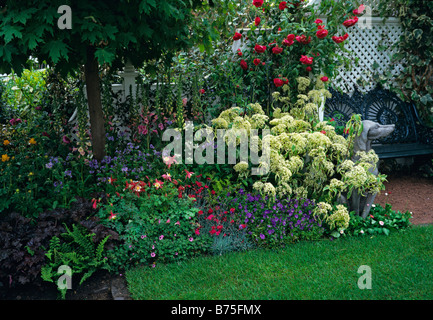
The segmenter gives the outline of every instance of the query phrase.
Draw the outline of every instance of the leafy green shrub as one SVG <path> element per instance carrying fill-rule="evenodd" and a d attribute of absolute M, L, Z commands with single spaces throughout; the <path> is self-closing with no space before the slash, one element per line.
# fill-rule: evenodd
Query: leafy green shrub
<path fill-rule="evenodd" d="M 48 260 L 46 265 L 41 268 L 41 276 L 43 280 L 52 282 L 59 277 L 58 270 L 59 266 L 66 266 L 70 268 L 71 272 L 70 277 L 74 274 L 82 274 L 79 286 L 96 271 L 104 266 L 106 260 L 104 256 L 104 246 L 110 236 L 108 235 L 96 245 L 93 240 L 94 234 L 88 233 L 87 229 L 81 226 L 74 224 L 72 230 L 65 226 L 66 232 L 61 234 L 61 238 L 54 236 L 50 241 L 50 245 L 46 255 Z M 68 288 L 58 286 L 62 297 L 64 299 Z"/>
<path fill-rule="evenodd" d="M 404 213 L 393 210 L 391 204 L 386 204 L 384 208 L 377 204 L 371 208 L 370 215 L 364 219 L 358 216 L 351 214 L 351 216 L 348 229 L 344 233 L 348 235 L 359 236 L 363 236 L 381 234 L 387 235 L 393 231 L 400 231 L 408 228 L 411 224 L 410 219 L 412 214 L 408 211 Z"/>
<path fill-rule="evenodd" d="M 207 179 L 203 180 L 201 176 L 187 171 L 185 178 L 176 178 L 168 173 L 164 174 L 160 180 L 148 178 L 146 182 L 130 180 L 126 182 L 126 187 L 118 186 L 117 191 L 106 199 L 107 203 L 101 205 L 98 214 L 102 224 L 119 234 L 115 246 L 107 252 L 107 268 L 112 271 L 119 271 L 138 264 L 154 266 L 158 263 L 166 263 L 189 258 L 204 253 L 208 251 L 210 238 L 198 235 L 195 231 L 198 223 L 198 208 L 208 190 Z"/>

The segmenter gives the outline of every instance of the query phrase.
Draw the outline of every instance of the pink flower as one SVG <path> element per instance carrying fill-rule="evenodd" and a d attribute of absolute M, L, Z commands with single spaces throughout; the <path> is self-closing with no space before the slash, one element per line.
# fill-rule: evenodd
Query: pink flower
<path fill-rule="evenodd" d="M 198 228 L 195 230 L 195 234 L 197 235 L 200 235 L 200 232 Z"/>
<path fill-rule="evenodd" d="M 139 134 L 144 134 L 145 136 L 148 132 L 147 128 L 145 127 L 147 126 L 141 125 L 140 125 L 137 127 Z"/>
<path fill-rule="evenodd" d="M 155 257 L 156 254 L 153 252 L 151 253 L 151 257 Z"/>
<path fill-rule="evenodd" d="M 164 124 L 163 123 L 159 123 L 158 126 L 159 129 L 162 130 L 164 129 Z"/>
<path fill-rule="evenodd" d="M 184 108 L 186 106 L 188 99 L 187 98 L 183 98 L 182 101 Z"/>
<path fill-rule="evenodd" d="M 62 143 L 69 144 L 71 142 L 69 138 L 67 136 L 63 136 L 62 141 L 64 142 Z"/>
<path fill-rule="evenodd" d="M 191 242 L 194 240 L 193 237 L 190 237 L 189 240 Z"/>
<path fill-rule="evenodd" d="M 168 173 L 162 175 L 163 179 L 167 180 L 172 181 L 171 179 L 171 175 Z"/>
<path fill-rule="evenodd" d="M 170 223 L 170 219 L 169 218 L 166 222 L 166 223 Z"/>
<path fill-rule="evenodd" d="M 177 163 L 177 160 L 175 160 L 175 156 L 170 157 L 168 156 L 166 157 L 163 158 L 164 163 L 168 166 L 169 170 L 170 168 L 173 163 Z"/>
<path fill-rule="evenodd" d="M 176 225 L 180 225 L 180 222 L 178 221 L 174 224 Z"/>
<path fill-rule="evenodd" d="M 195 173 L 193 172 L 189 172 L 189 171 L 185 169 L 184 171 L 186 172 L 186 177 L 187 179 L 191 178 L 191 176 Z"/>
<path fill-rule="evenodd" d="M 159 238 L 159 240 L 162 240 L 164 237 L 162 234 Z"/>

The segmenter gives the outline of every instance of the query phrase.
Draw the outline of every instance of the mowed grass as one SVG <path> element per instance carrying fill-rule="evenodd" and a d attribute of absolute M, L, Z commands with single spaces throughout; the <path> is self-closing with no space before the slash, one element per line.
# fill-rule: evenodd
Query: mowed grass
<path fill-rule="evenodd" d="M 173 299 L 198 300 L 255 300 L 330 299 L 334 300 L 365 299 L 379 299 L 383 300 L 398 299 L 428 300 L 433 299 L 433 225 L 412 227 L 402 232 L 392 233 L 388 236 L 381 236 L 358 238 L 351 237 L 339 239 L 297 243 L 283 249 L 275 250 L 260 249 L 217 256 L 204 256 L 180 263 L 160 266 L 153 268 L 138 268 L 125 273 L 132 299 L 143 300 L 169 300 Z M 369 266 L 371 270 L 371 289 L 359 289 L 358 280 L 365 273 L 358 273 L 358 268 L 363 265 Z"/>

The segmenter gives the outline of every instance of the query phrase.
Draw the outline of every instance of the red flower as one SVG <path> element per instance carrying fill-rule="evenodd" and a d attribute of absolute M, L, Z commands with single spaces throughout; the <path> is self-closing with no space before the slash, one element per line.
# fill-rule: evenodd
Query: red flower
<path fill-rule="evenodd" d="M 302 55 L 300 59 L 300 62 L 305 65 L 311 65 L 313 62 L 313 57 L 310 57 Z"/>
<path fill-rule="evenodd" d="M 306 69 L 307 72 L 311 72 L 312 70 L 312 69 L 309 65 Z"/>
<path fill-rule="evenodd" d="M 333 36 L 332 39 L 334 42 L 338 44 L 344 41 L 345 40 L 342 36 L 338 36 L 337 38 L 337 36 Z"/>
<path fill-rule="evenodd" d="M 279 8 L 281 11 L 282 11 L 287 8 L 287 3 L 286 1 L 282 1 L 281 3 L 280 1 Z"/>
<path fill-rule="evenodd" d="M 328 34 L 328 30 L 324 29 L 320 29 L 316 32 L 316 36 L 320 39 L 324 39 Z"/>
<path fill-rule="evenodd" d="M 362 15 L 365 8 L 365 6 L 364 5 L 360 5 L 358 9 L 354 9 L 353 12 L 354 15 L 358 16 Z"/>
<path fill-rule="evenodd" d="M 309 44 L 311 41 L 311 36 L 308 37 L 308 38 L 304 35 L 300 36 L 297 36 L 295 37 L 297 41 L 303 44 Z"/>
<path fill-rule="evenodd" d="M 329 80 L 328 77 L 324 76 L 322 78 L 321 76 L 321 81 L 326 82 Z"/>
<path fill-rule="evenodd" d="M 260 22 L 261 22 L 261 18 L 260 17 L 256 17 L 255 20 L 255 26 L 259 26 Z"/>
<path fill-rule="evenodd" d="M 198 213 L 200 215 L 202 215 L 204 212 L 201 210 L 199 210 Z"/>
<path fill-rule="evenodd" d="M 241 34 L 237 32 L 236 31 L 233 37 L 233 41 L 234 39 L 235 41 L 241 39 L 242 38 L 242 34 Z"/>
<path fill-rule="evenodd" d="M 319 132 L 323 133 L 321 134 L 326 134 L 326 131 L 323 130 Z"/>
<path fill-rule="evenodd" d="M 241 224 L 239 227 L 239 229 L 243 229 L 246 228 L 246 224 Z"/>
<path fill-rule="evenodd" d="M 230 212 L 233 213 L 235 212 L 235 208 L 230 208 Z"/>
<path fill-rule="evenodd" d="M 277 46 L 273 48 L 272 47 L 272 52 L 275 54 L 280 54 L 283 50 L 283 48 Z"/>
<path fill-rule="evenodd" d="M 324 22 L 320 19 L 316 19 L 315 23 L 318 24 L 320 24 Z"/>
<path fill-rule="evenodd" d="M 111 210 L 110 213 L 109 220 L 115 219 L 117 215 L 118 214 L 113 214 L 113 213 Z"/>
<path fill-rule="evenodd" d="M 257 53 L 261 53 L 265 52 L 267 47 L 265 46 L 260 45 L 256 44 L 254 48 L 254 49 Z"/>
<path fill-rule="evenodd" d="M 288 79 L 284 77 L 282 80 L 283 82 L 283 84 L 288 84 L 289 80 Z"/>
<path fill-rule="evenodd" d="M 256 58 L 256 59 L 253 60 L 254 65 L 256 65 L 256 66 L 260 64 L 261 62 L 261 60 Z"/>
<path fill-rule="evenodd" d="M 238 56 L 242 56 L 243 54 L 239 48 L 237 51 L 237 54 Z"/>
<path fill-rule="evenodd" d="M 345 20 L 343 23 L 344 26 L 349 27 L 353 26 L 354 25 L 358 22 L 358 17 L 354 16 L 356 17 L 354 17 L 351 19 Z"/>
<path fill-rule="evenodd" d="M 281 87 L 284 83 L 281 79 L 277 78 L 276 78 L 273 80 L 276 87 Z"/>
<path fill-rule="evenodd" d="M 240 63 L 241 67 L 243 70 L 247 70 L 248 68 L 248 66 L 245 60 L 243 58 Z"/>
<path fill-rule="evenodd" d="M 262 6 L 263 4 L 263 0 L 253 0 L 253 5 L 258 8 Z"/>
<path fill-rule="evenodd" d="M 205 90 L 204 89 L 200 89 L 199 92 L 200 94 L 204 94 L 205 92 Z"/>

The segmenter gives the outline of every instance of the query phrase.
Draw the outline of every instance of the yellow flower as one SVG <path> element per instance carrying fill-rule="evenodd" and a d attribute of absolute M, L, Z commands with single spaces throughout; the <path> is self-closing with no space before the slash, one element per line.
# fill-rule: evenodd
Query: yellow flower
<path fill-rule="evenodd" d="M 10 144 L 10 141 L 8 140 L 4 140 L 3 144 L 6 146 Z"/>
<path fill-rule="evenodd" d="M 36 144 L 36 140 L 33 138 L 31 138 L 28 143 L 31 144 Z"/>
<path fill-rule="evenodd" d="M 3 154 L 1 158 L 3 163 L 4 162 L 11 160 L 10 159 L 10 158 L 7 154 Z"/>

